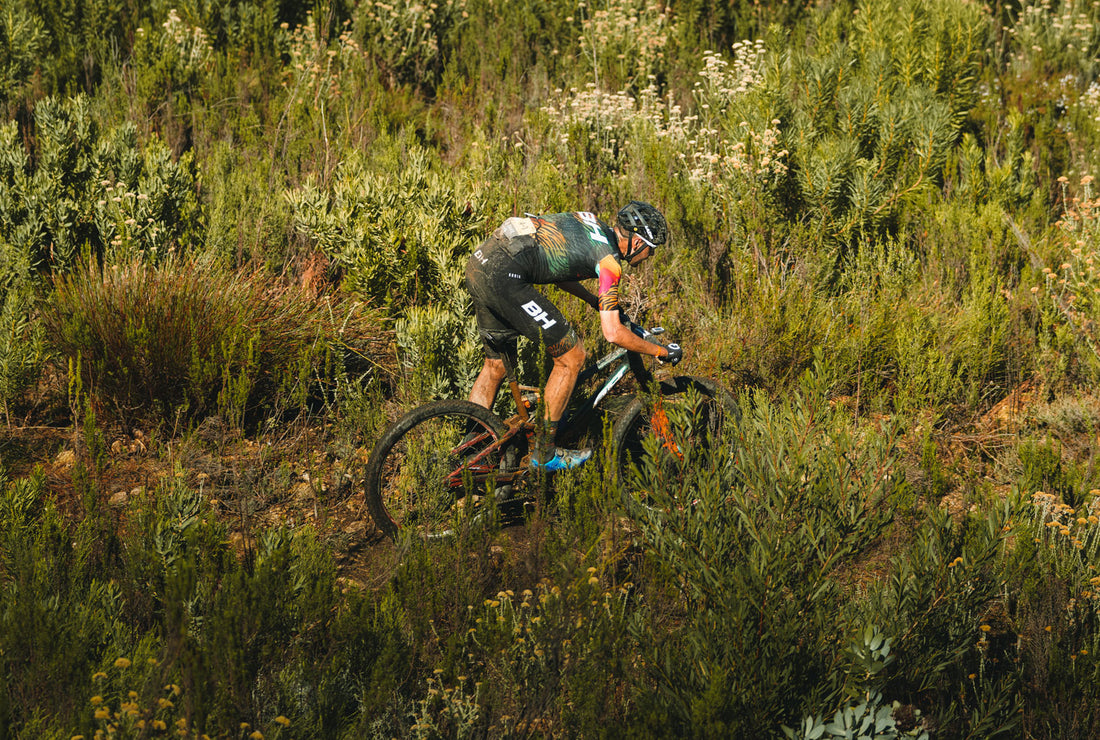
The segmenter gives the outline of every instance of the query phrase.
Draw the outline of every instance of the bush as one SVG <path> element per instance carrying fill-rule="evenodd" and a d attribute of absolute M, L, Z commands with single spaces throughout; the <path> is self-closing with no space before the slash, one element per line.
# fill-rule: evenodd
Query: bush
<path fill-rule="evenodd" d="M 344 347 L 360 350 L 371 357 L 384 357 L 387 342 L 375 316 L 361 305 L 338 295 L 317 296 L 308 290 L 278 282 L 261 271 L 230 273 L 209 260 L 170 259 L 156 266 L 139 261 L 102 268 L 92 262 L 71 276 L 57 279 L 54 300 L 45 314 L 52 345 L 64 362 L 76 361 L 83 373 L 83 383 L 98 407 L 129 423 L 147 416 L 160 423 L 192 422 L 217 413 L 234 426 L 262 411 L 301 407 L 320 383 L 332 377 Z"/>
<path fill-rule="evenodd" d="M 875 542 L 890 518 L 890 506 L 902 486 L 890 430 L 866 430 L 858 441 L 845 414 L 829 408 L 821 386 L 824 376 L 820 369 L 805 376 L 801 392 L 792 401 L 772 404 L 761 393 L 741 396 L 742 421 L 706 453 L 686 443 L 676 445 L 686 453 L 679 460 L 658 446 L 630 483 L 652 498 L 652 506 L 637 511 L 646 548 L 659 560 L 680 605 L 668 624 L 648 623 L 637 636 L 647 668 L 635 687 L 640 692 L 638 723 L 662 734 L 708 736 L 760 736 L 776 731 L 780 722 L 793 722 L 810 708 L 839 703 L 845 678 L 838 671 L 838 639 L 844 631 L 841 572 Z"/>
<path fill-rule="evenodd" d="M 3 42 L 0 46 L 0 104 L 6 103 L 16 98 L 29 80 L 39 57 L 47 43 L 47 34 L 41 18 L 22 3 L 15 3 L 8 12 L 0 14 L 0 38 Z"/>
<path fill-rule="evenodd" d="M 38 378 L 44 359 L 44 334 L 42 324 L 32 312 L 32 302 L 24 291 L 0 292 L 0 363 L 0 403 L 3 407 L 6 421 L 10 427 L 13 405 L 22 399 L 25 392 Z"/>
<path fill-rule="evenodd" d="M 258 532 L 255 545 L 241 558 L 229 548 L 226 528 L 216 521 L 206 498 L 175 475 L 149 496 L 139 499 L 117 530 L 97 503 L 88 515 L 98 526 L 68 523 L 45 498 L 44 476 L 12 482 L 0 475 L 0 670 L 0 728 L 16 736 L 57 737 L 99 731 L 121 737 L 147 737 L 151 731 L 173 727 L 216 736 L 235 736 L 245 726 L 272 736 L 339 737 L 358 721 L 366 727 L 399 683 L 397 670 L 409 652 L 399 628 L 401 612 L 392 601 L 372 599 L 370 593 L 340 593 L 330 555 L 310 530 Z"/>
<path fill-rule="evenodd" d="M 343 289 L 364 298 L 395 316 L 397 339 L 404 365 L 413 371 L 421 395 L 449 395 L 467 386 L 480 363 L 480 347 L 464 282 L 465 260 L 482 238 L 484 219 L 478 184 L 440 172 L 430 153 L 413 142 L 379 142 L 376 164 L 354 155 L 342 163 L 328 193 L 311 184 L 287 193 L 298 229 L 312 239 L 342 275 Z M 399 165 L 397 157 L 408 157 Z"/>
<path fill-rule="evenodd" d="M 89 99 L 81 96 L 64 101 L 50 98 L 39 103 L 34 110 L 36 146 L 28 153 L 14 121 L 0 125 L 0 239 L 17 247 L 35 270 L 65 272 L 77 267 L 85 250 L 123 260 L 139 253 L 153 260 L 161 258 L 174 248 L 189 244 L 197 229 L 199 216 L 195 170 L 191 156 L 174 159 L 166 147 L 155 138 L 140 148 L 135 127 L 129 123 L 103 133 L 90 110 Z"/>
<path fill-rule="evenodd" d="M 1100 615 L 1097 599 L 1100 538 L 1098 490 L 1073 493 L 1079 503 L 1076 508 L 1041 490 L 1021 497 L 1013 528 L 1014 540 L 1006 556 L 1005 573 L 1015 598 L 1008 603 L 1017 642 L 1024 730 L 1037 738 L 1084 738 L 1094 736 L 1100 728 L 1097 689 Z"/>

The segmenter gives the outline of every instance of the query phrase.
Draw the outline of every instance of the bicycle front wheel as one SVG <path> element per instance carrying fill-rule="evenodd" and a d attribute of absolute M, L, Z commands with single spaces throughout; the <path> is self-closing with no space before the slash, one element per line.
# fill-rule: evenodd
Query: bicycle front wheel
<path fill-rule="evenodd" d="M 468 401 L 455 399 L 435 402 L 417 408 L 400 418 L 382 434 L 367 463 L 364 485 L 366 502 L 371 516 L 382 531 L 393 538 L 402 530 L 412 530 L 426 539 L 450 534 L 458 518 L 469 512 L 484 496 L 493 494 L 498 476 L 515 470 L 518 462 L 515 446 L 501 442 L 507 428 L 500 418 L 484 407 Z"/>
<path fill-rule="evenodd" d="M 615 424 L 612 435 L 618 469 L 623 476 L 636 472 L 648 460 L 667 472 L 679 468 L 687 456 L 699 454 L 717 442 L 727 420 L 736 420 L 740 409 L 732 396 L 713 381 L 693 376 L 677 376 L 660 382 L 655 392 L 642 392 L 631 401 Z"/>

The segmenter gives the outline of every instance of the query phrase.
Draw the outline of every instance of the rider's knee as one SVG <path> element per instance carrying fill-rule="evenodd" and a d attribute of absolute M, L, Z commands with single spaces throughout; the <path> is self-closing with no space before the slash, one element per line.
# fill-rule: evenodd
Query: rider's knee
<path fill-rule="evenodd" d="M 578 342 L 571 349 L 559 356 L 553 358 L 555 364 L 575 373 L 580 371 L 583 367 L 586 357 L 586 353 L 582 343 Z"/>
<path fill-rule="evenodd" d="M 498 358 L 486 358 L 483 367 L 483 372 L 495 380 L 499 380 L 503 379 L 506 373 L 505 365 L 502 359 Z"/>

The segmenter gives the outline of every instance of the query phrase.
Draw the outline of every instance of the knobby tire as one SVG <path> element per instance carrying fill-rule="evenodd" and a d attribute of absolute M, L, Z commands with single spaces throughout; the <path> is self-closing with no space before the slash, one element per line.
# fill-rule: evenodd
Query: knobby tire
<path fill-rule="evenodd" d="M 416 408 L 394 422 L 379 439 L 366 465 L 364 488 L 368 509 L 377 526 L 388 536 L 395 538 L 401 530 L 412 530 L 424 538 L 444 536 L 450 532 L 462 502 L 471 503 L 491 490 L 496 473 L 513 471 L 518 463 L 516 449 L 511 444 L 492 450 L 507 428 L 498 416 L 480 405 L 464 400 L 453 399 L 434 402 Z"/>

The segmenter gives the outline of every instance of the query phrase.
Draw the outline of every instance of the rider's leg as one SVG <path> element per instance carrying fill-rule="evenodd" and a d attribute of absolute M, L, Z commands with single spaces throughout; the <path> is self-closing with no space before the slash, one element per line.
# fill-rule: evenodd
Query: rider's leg
<path fill-rule="evenodd" d="M 469 400 L 487 408 L 491 408 L 505 376 L 506 372 L 504 363 L 501 359 L 487 357 L 480 372 L 471 389 Z"/>
<path fill-rule="evenodd" d="M 573 347 L 563 354 L 553 358 L 553 366 L 547 381 L 545 393 L 547 418 L 553 422 L 559 421 L 562 416 L 574 389 L 577 378 L 584 364 L 586 355 L 582 344 L 578 341 Z"/>
<path fill-rule="evenodd" d="M 555 443 L 557 427 L 570 398 L 578 376 L 585 360 L 583 345 L 578 341 L 572 348 L 560 355 L 553 358 L 553 366 L 545 389 L 546 415 L 542 428 L 537 434 L 532 458 L 535 463 L 555 470 L 580 464 L 590 457 L 591 451 L 558 450 Z"/>

